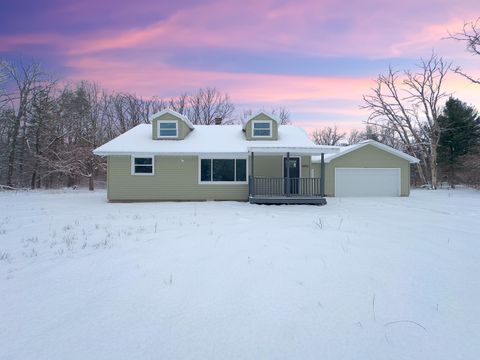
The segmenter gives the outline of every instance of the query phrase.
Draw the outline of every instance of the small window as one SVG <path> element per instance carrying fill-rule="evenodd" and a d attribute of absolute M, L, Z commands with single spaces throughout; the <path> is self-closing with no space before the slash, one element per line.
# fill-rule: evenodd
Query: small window
<path fill-rule="evenodd" d="M 132 167 L 132 174 L 137 175 L 153 175 L 154 172 L 153 167 L 153 157 L 135 157 L 133 158 Z"/>
<path fill-rule="evenodd" d="M 165 138 L 176 138 L 178 135 L 178 122 L 176 121 L 159 121 L 158 124 L 159 133 L 158 131 L 158 137 Z"/>
<path fill-rule="evenodd" d="M 246 182 L 246 175 L 247 171 L 246 166 L 246 159 L 201 159 L 200 166 L 200 181 L 203 182 Z"/>
<path fill-rule="evenodd" d="M 269 121 L 253 121 L 252 126 L 253 137 L 271 137 L 271 129 L 272 123 Z"/>

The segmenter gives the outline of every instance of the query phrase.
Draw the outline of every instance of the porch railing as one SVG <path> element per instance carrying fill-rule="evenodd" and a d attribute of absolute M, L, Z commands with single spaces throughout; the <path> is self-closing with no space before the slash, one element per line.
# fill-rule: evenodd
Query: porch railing
<path fill-rule="evenodd" d="M 250 196 L 288 196 L 317 197 L 321 197 L 321 178 L 291 178 L 287 179 L 286 177 L 258 177 L 249 176 L 249 190 Z"/>

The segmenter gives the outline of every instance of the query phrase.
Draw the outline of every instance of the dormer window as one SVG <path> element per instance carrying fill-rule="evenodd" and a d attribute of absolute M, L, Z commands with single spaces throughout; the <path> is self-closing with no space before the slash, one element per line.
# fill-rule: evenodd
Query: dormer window
<path fill-rule="evenodd" d="M 270 121 L 258 120 L 253 120 L 252 123 L 252 137 L 257 138 L 270 138 L 272 135 L 272 122 Z"/>
<path fill-rule="evenodd" d="M 158 121 L 158 138 L 177 138 L 178 136 L 178 122 L 176 121 Z"/>

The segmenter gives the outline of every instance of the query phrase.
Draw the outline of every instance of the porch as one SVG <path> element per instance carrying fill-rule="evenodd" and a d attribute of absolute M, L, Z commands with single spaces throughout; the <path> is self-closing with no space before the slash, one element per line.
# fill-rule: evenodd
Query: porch
<path fill-rule="evenodd" d="M 337 148 L 320 147 L 299 149 L 285 148 L 283 153 L 280 149 L 262 148 L 249 148 L 250 156 L 250 175 L 248 179 L 249 202 L 253 204 L 300 204 L 325 205 L 327 202 L 324 196 L 325 192 L 325 172 L 324 153 L 336 152 Z M 262 176 L 258 176 L 255 171 L 255 154 L 264 154 L 276 155 L 283 155 L 283 160 L 282 177 Z M 301 169 L 301 165 L 299 160 L 301 155 L 321 155 L 320 176 L 314 177 L 313 174 L 302 174 Z"/>
<path fill-rule="evenodd" d="M 249 176 L 249 197 L 250 203 L 257 204 L 300 204 L 325 205 L 326 201 L 323 194 L 322 178 L 289 178 L 263 177 Z"/>

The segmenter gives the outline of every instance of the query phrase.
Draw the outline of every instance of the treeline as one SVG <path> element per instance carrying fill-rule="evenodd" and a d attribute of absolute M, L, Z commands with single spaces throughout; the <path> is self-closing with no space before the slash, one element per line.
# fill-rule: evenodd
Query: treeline
<path fill-rule="evenodd" d="M 13 188 L 28 187 L 33 189 L 42 187 L 49 188 L 65 186 L 69 187 L 88 182 L 90 190 L 94 188 L 94 179 L 104 179 L 105 167 L 105 160 L 92 154 L 93 149 L 141 123 L 149 123 L 150 115 L 165 108 L 170 108 L 188 116 L 194 124 L 213 124 L 218 116 L 222 118 L 224 123 L 234 122 L 234 106 L 227 94 L 223 94 L 213 88 L 199 89 L 195 94 L 184 94 L 171 99 L 150 98 L 146 100 L 131 93 L 118 93 L 106 91 L 94 83 L 84 81 L 74 84 L 67 84 L 53 79 L 44 72 L 38 63 L 17 63 L 2 61 L 0 65 L 0 185 Z"/>

